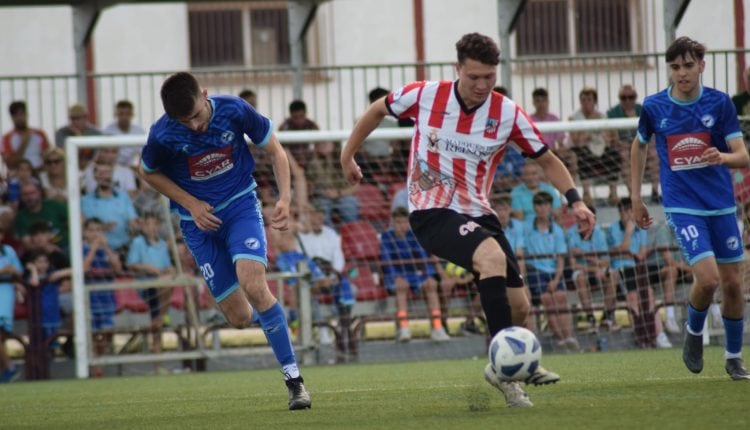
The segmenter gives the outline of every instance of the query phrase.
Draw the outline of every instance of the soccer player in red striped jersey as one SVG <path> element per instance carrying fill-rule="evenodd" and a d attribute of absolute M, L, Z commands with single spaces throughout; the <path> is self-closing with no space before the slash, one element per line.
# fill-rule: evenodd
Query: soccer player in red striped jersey
<path fill-rule="evenodd" d="M 514 324 L 511 308 L 515 310 L 517 325 L 521 325 L 530 309 L 516 260 L 488 199 L 495 171 L 509 145 L 514 144 L 525 156 L 535 159 L 544 170 L 551 183 L 566 196 L 569 205 L 585 227 L 582 233 L 588 237 L 594 224 L 594 216 L 583 203 L 565 166 L 544 144 L 540 133 L 527 114 L 510 99 L 493 90 L 501 52 L 492 38 L 476 33 L 463 35 L 457 43 L 457 81 L 413 82 L 374 102 L 356 124 L 341 155 L 342 170 L 349 182 L 358 183 L 363 176 L 353 157 L 367 137 L 388 113 L 400 119 L 410 118 L 416 121 L 411 145 L 407 178 L 411 227 L 422 245 L 428 252 L 477 274 L 480 297 L 491 336 Z M 519 383 L 500 381 L 489 363 L 485 369 L 485 379 L 504 394 L 509 407 L 528 407 L 533 405 Z M 558 382 L 559 376 L 540 368 L 526 383 L 542 384 Z"/>

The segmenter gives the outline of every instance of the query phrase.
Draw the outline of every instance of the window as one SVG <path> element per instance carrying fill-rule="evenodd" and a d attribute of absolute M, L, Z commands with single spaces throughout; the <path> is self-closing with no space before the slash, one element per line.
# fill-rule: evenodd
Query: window
<path fill-rule="evenodd" d="M 631 29 L 631 0 L 530 0 L 519 20 L 516 35 L 517 56 L 585 54 L 608 52 L 633 52 L 633 37 Z"/>
<path fill-rule="evenodd" d="M 262 66 L 285 65 L 290 64 L 289 25 L 286 2 L 281 1 L 245 2 L 198 2 L 189 4 L 189 34 L 191 63 L 193 67 L 250 66 Z M 307 52 L 305 44 L 303 44 L 303 52 Z"/>

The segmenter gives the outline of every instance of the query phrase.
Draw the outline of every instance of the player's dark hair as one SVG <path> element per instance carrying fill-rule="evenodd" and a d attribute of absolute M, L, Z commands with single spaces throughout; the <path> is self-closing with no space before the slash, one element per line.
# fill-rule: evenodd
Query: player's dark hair
<path fill-rule="evenodd" d="M 688 37 L 684 36 L 676 39 L 668 48 L 665 55 L 667 63 L 672 63 L 679 55 L 684 60 L 688 54 L 697 60 L 703 60 L 706 50 L 706 46 Z"/>
<path fill-rule="evenodd" d="M 115 107 L 117 109 L 127 109 L 134 110 L 134 106 L 132 102 L 128 100 L 124 99 L 119 101 L 118 101 Z"/>
<path fill-rule="evenodd" d="M 489 65 L 497 65 L 500 61 L 500 51 L 494 40 L 487 36 L 477 33 L 464 34 L 456 44 L 457 58 L 459 64 L 463 64 L 467 58 Z"/>
<path fill-rule="evenodd" d="M 10 103 L 9 108 L 9 112 L 11 116 L 12 116 L 18 113 L 23 113 L 27 112 L 27 107 L 25 102 L 23 101 L 14 101 Z"/>
<path fill-rule="evenodd" d="M 532 93 L 532 98 L 541 97 L 543 97 L 548 98 L 549 96 L 548 91 L 544 88 L 541 87 L 534 89 Z"/>
<path fill-rule="evenodd" d="M 161 88 L 161 97 L 164 109 L 168 116 L 172 118 L 183 118 L 189 116 L 193 111 L 195 107 L 195 103 L 201 92 L 198 82 L 194 76 L 187 72 L 179 72 L 172 75 L 166 79 Z"/>
<path fill-rule="evenodd" d="M 289 105 L 289 113 L 297 112 L 302 111 L 307 111 L 305 102 L 301 100 L 293 100 Z"/>
<path fill-rule="evenodd" d="M 380 87 L 376 87 L 369 92 L 368 96 L 370 103 L 371 103 L 389 94 L 389 91 L 385 89 Z"/>

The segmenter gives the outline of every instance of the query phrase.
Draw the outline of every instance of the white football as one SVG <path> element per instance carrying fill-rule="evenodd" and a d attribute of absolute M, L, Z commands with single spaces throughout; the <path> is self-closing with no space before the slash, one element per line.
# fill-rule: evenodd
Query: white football
<path fill-rule="evenodd" d="M 523 381 L 536 371 L 541 359 L 542 347 L 533 332 L 521 327 L 514 326 L 502 330 L 495 335 L 489 346 L 489 359 L 500 379 L 506 381 Z"/>

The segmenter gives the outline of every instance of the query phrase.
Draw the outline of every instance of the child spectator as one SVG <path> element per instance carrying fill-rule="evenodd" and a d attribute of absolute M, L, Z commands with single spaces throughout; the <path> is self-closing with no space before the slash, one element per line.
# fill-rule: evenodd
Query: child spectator
<path fill-rule="evenodd" d="M 85 283 L 100 283 L 111 282 L 115 276 L 122 272 L 122 266 L 119 256 L 110 246 L 104 233 L 104 223 L 99 219 L 97 217 L 85 219 L 83 229 L 83 264 Z M 108 331 L 114 328 L 115 299 L 113 290 L 90 291 L 89 297 L 95 355 L 102 355 L 112 343 L 112 333 Z M 93 376 L 98 377 L 103 376 L 103 371 L 99 366 L 91 368 Z"/>
<path fill-rule="evenodd" d="M 429 257 L 426 251 L 422 248 L 409 226 L 408 211 L 404 208 L 397 208 L 392 214 L 392 228 L 381 235 L 381 254 L 384 276 L 384 283 L 389 292 L 396 295 L 397 321 L 398 327 L 396 340 L 400 342 L 408 342 L 411 338 L 408 316 L 408 298 L 409 288 L 415 295 L 424 292 L 431 321 L 431 340 L 438 342 L 448 341 L 450 337 L 445 330 L 442 323 L 438 291 L 437 273 L 432 263 L 427 261 Z"/>
<path fill-rule="evenodd" d="M 49 339 L 54 338 L 62 325 L 60 301 L 60 288 L 62 281 L 71 277 L 71 268 L 55 269 L 45 251 L 41 250 L 36 250 L 27 253 L 26 260 L 26 273 L 25 278 L 29 287 L 40 288 L 41 319 L 44 339 L 49 343 Z M 51 348 L 57 348 L 57 341 L 50 344 Z"/>

